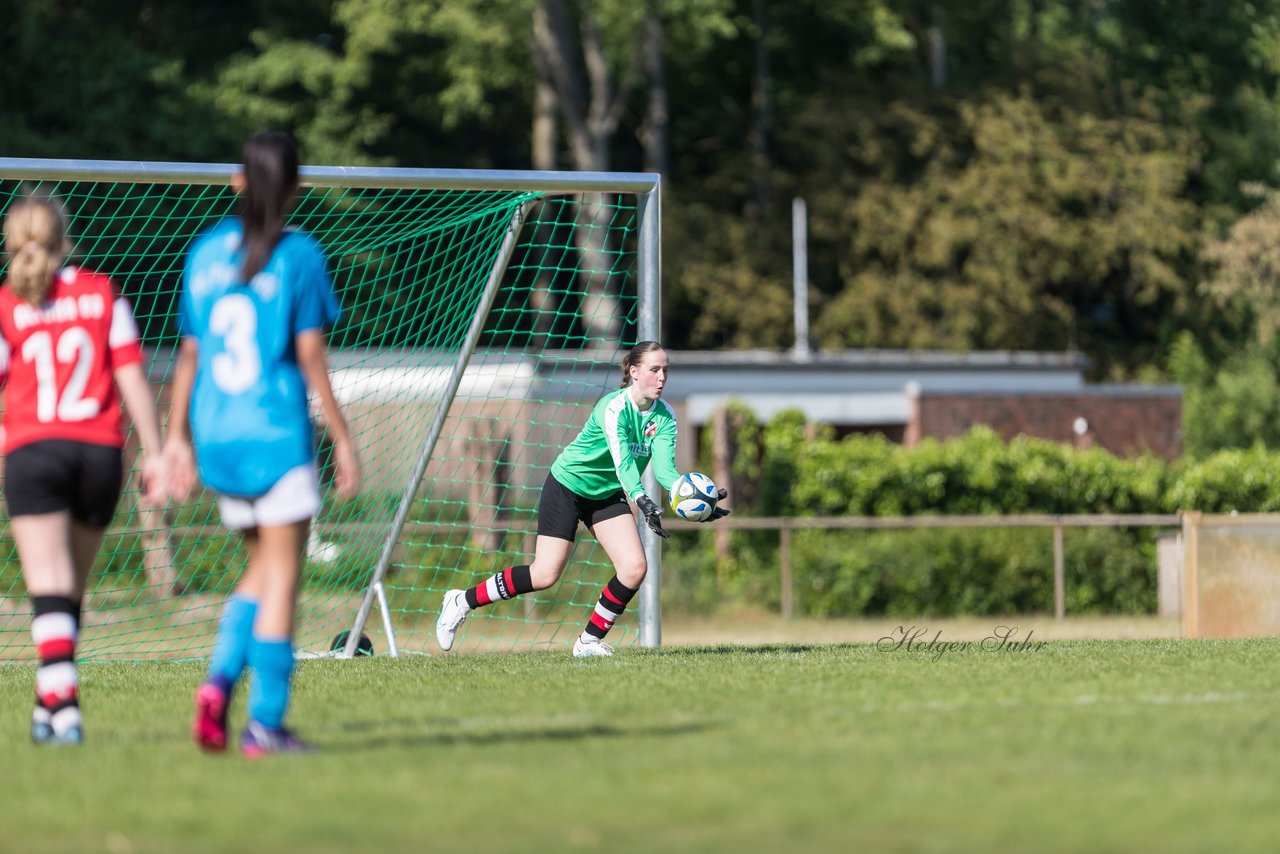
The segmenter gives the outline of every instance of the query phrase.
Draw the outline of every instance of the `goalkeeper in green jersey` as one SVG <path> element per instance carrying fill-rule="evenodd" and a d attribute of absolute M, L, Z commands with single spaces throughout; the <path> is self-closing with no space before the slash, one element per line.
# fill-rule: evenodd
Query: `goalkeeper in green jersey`
<path fill-rule="evenodd" d="M 452 647 L 457 632 L 471 610 L 555 585 L 569 560 L 579 521 L 594 534 L 615 567 L 615 576 L 606 585 L 585 628 L 574 645 L 573 655 L 580 658 L 612 655 L 612 648 L 602 640 L 641 585 L 647 570 L 646 558 L 631 509 L 632 502 L 652 531 L 665 538 L 659 503 L 646 493 L 640 477 L 652 461 L 658 481 L 666 491 L 679 476 L 674 459 L 678 423 L 670 406 L 660 398 L 670 370 L 667 353 L 657 342 L 645 341 L 633 347 L 622 361 L 622 387 L 599 400 L 578 436 L 557 457 L 542 489 L 538 512 L 538 533 L 533 563 L 508 567 L 472 589 L 451 589 L 444 595 L 436 628 L 438 644 L 446 651 Z M 729 511 L 718 507 L 707 522 L 726 516 Z"/>

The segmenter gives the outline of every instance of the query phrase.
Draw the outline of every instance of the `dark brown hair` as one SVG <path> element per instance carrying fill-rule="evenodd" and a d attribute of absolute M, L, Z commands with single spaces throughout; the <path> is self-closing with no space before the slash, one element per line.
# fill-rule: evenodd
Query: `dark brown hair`
<path fill-rule="evenodd" d="M 241 271 L 241 281 L 247 285 L 265 266 L 281 237 L 289 207 L 297 187 L 299 159 L 296 143 L 290 134 L 266 130 L 247 139 L 243 149 L 243 169 L 245 182 L 240 213 L 244 229 L 244 254 Z"/>
<path fill-rule="evenodd" d="M 620 388 L 625 388 L 630 382 L 629 369 L 640 365 L 645 354 L 664 349 L 661 344 L 655 341 L 641 341 L 630 349 L 621 364 L 621 383 Z"/>

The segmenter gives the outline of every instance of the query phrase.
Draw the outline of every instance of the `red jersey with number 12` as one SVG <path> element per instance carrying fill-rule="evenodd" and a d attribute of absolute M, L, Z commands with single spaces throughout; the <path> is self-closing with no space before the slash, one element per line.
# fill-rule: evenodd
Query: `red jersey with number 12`
<path fill-rule="evenodd" d="M 142 360 L 138 331 L 127 301 L 118 296 L 108 276 L 67 266 L 60 272 L 45 304 L 36 307 L 16 297 L 6 282 L 0 291 L 0 383 L 7 379 L 4 419 L 4 453 L 40 440 L 61 439 L 117 447 L 123 446 L 122 418 L 113 374 L 116 369 Z"/>

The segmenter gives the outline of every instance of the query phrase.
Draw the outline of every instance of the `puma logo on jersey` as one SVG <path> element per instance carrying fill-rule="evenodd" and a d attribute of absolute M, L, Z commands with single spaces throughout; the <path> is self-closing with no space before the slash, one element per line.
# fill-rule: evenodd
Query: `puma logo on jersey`
<path fill-rule="evenodd" d="M 79 296 L 68 296 L 60 297 L 39 307 L 35 307 L 25 303 L 18 303 L 14 308 L 14 324 L 19 331 L 41 323 L 57 323 L 72 322 L 83 319 L 99 319 L 106 315 L 106 302 L 102 294 L 83 294 Z"/>

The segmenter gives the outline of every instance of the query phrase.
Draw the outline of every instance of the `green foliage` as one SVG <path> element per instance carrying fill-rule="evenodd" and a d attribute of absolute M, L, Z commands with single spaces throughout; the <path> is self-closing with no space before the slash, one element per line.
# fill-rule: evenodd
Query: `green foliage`
<path fill-rule="evenodd" d="M 1002 348 L 1079 346 L 1093 358 L 1098 375 L 1134 375 L 1156 364 L 1183 329 L 1212 350 L 1268 339 L 1277 323 L 1270 294 L 1275 205 L 1254 191 L 1280 180 L 1280 0 L 1225 4 L 1206 27 L 1201 3 L 924 0 L 766 4 L 737 0 L 564 3 L 571 26 L 599 34 L 600 56 L 563 56 L 611 82 L 592 105 L 592 126 L 617 128 L 599 141 L 601 162 L 638 169 L 652 149 L 654 109 L 666 114 L 670 168 L 664 178 L 667 334 L 672 347 L 790 345 L 790 198 L 809 200 L 815 335 L 823 346 Z M 269 123 L 296 131 L 311 163 L 523 168 L 529 166 L 537 71 L 531 37 L 536 0 L 353 0 L 200 4 L 0 2 L 6 44 L 0 150 L 10 155 L 206 161 L 235 159 L 245 134 Z M 661 25 L 662 83 L 644 77 L 650 11 Z"/>
<path fill-rule="evenodd" d="M 1251 448 L 1222 450 L 1207 456 L 1201 460 L 1184 466 L 1170 486 L 1168 501 L 1182 509 L 1214 513 L 1242 512 L 1247 513 L 1280 511 L 1280 454 L 1257 445 Z"/>
<path fill-rule="evenodd" d="M 786 230 L 761 228 L 760 223 L 744 218 L 728 218 L 717 207 L 694 198 L 673 206 L 665 215 L 664 258 L 672 258 L 677 271 L 667 279 L 672 282 L 670 315 L 676 322 L 675 333 L 695 347 L 713 349 L 724 348 L 781 347 L 791 343 L 792 285 L 777 265 L 778 252 L 787 235 Z"/>
<path fill-rule="evenodd" d="M 1276 297 L 1276 284 L 1280 276 L 1280 195 L 1262 185 L 1248 185 L 1250 195 L 1259 202 L 1254 209 L 1236 221 L 1222 238 L 1208 242 L 1202 254 L 1210 272 L 1201 287 L 1212 299 L 1216 309 L 1244 320 L 1240 325 L 1251 330 L 1257 343 L 1265 347 L 1272 343 L 1280 326 L 1280 302 Z"/>
<path fill-rule="evenodd" d="M 684 614 L 713 614 L 724 605 L 741 603 L 776 608 L 778 601 L 778 574 L 777 535 L 770 532 L 735 532 L 733 542 L 733 557 L 727 561 L 717 560 L 712 544 L 713 531 L 700 531 L 699 533 L 675 535 L 663 544 L 663 606 Z"/>
<path fill-rule="evenodd" d="M 735 482 L 741 482 L 749 492 L 734 496 L 753 505 L 757 497 L 753 489 L 761 480 L 761 463 L 766 457 L 762 444 L 763 427 L 750 408 L 738 401 L 731 400 L 725 406 L 730 435 L 731 472 Z M 702 429 L 698 464 L 702 472 L 711 473 L 713 465 L 715 429 L 709 424 Z"/>
<path fill-rule="evenodd" d="M 1169 358 L 1169 375 L 1183 387 L 1183 432 L 1184 452 L 1189 458 L 1200 459 L 1219 450 L 1259 447 L 1280 450 L 1280 347 L 1255 345 L 1228 355 L 1215 365 L 1190 333 L 1183 333 L 1176 341 Z"/>
<path fill-rule="evenodd" d="M 938 514 L 1103 513 L 1165 512 L 1167 465 L 1152 457 L 1124 460 L 1098 449 L 1078 451 L 1056 442 L 1020 437 L 1007 444 L 989 428 L 979 427 L 960 438 L 946 441 L 927 440 L 914 448 L 903 448 L 876 434 L 856 434 L 839 442 L 823 441 L 804 443 L 793 463 L 796 476 L 790 486 L 792 508 L 800 515 L 864 515 L 881 516 Z"/>
<path fill-rule="evenodd" d="M 904 448 L 877 434 L 855 434 L 840 441 L 806 423 L 800 412 L 784 412 L 762 426 L 741 406 L 731 406 L 735 509 L 772 515 L 846 515 L 865 516 L 1060 513 L 1157 513 L 1169 510 L 1171 470 L 1153 457 L 1125 461 L 1100 450 L 1081 451 L 1033 438 L 1005 442 L 988 428 L 977 428 L 959 439 Z M 1040 612 L 1052 610 L 1052 547 L 1047 529 L 922 529 L 910 531 L 801 531 L 793 534 L 794 593 L 797 612 L 809 616 L 930 616 Z M 716 560 L 710 535 L 675 538 L 667 547 L 663 563 L 668 598 L 675 609 L 704 612 L 727 601 L 779 605 L 779 542 L 774 532 L 735 532 L 731 560 Z M 1154 546 L 1150 530 L 1072 530 L 1066 537 L 1067 605 L 1072 612 L 1147 613 L 1155 607 Z"/>
<path fill-rule="evenodd" d="M 193 140 L 199 127 L 206 140 L 220 136 L 219 119 L 202 104 L 187 101 L 185 49 L 195 57 L 202 56 L 192 32 L 207 25 L 202 34 L 228 35 L 214 13 L 190 10 L 190 32 L 174 26 L 177 22 L 164 13 L 143 17 L 140 3 L 4 3 L 0 7 L 6 39 L 5 62 L 0 77 L 6 119 L 0 123 L 0 152 L 20 156 L 58 156 L 133 159 L 160 158 L 175 151 L 207 153 L 210 148 Z M 186 136 L 190 149 L 174 138 Z"/>
<path fill-rule="evenodd" d="M 796 482 L 798 471 L 796 462 L 810 439 L 822 439 L 830 441 L 832 434 L 829 426 L 806 423 L 803 414 L 797 411 L 781 412 L 771 421 L 764 432 L 764 462 L 761 476 L 762 512 L 788 515 L 796 511 L 796 500 L 790 486 Z"/>
<path fill-rule="evenodd" d="M 238 533 L 222 530 L 204 532 L 200 537 L 180 540 L 175 549 L 175 563 L 179 572 L 179 582 L 187 593 L 216 593 L 225 595 L 233 589 L 237 579 L 245 567 L 245 552 L 239 546 L 240 538 Z"/>
<path fill-rule="evenodd" d="M 760 453 L 759 459 L 734 461 L 734 503 L 737 513 L 812 516 L 912 516 L 1058 514 L 1169 514 L 1183 509 L 1210 512 L 1280 512 L 1280 453 L 1257 446 L 1244 450 L 1221 450 L 1200 460 L 1168 462 L 1148 456 L 1123 460 L 1097 448 L 1081 451 L 1062 444 L 1022 437 L 1007 443 L 985 426 L 948 441 L 929 440 L 909 449 L 875 434 L 855 434 L 838 441 L 807 426 L 799 412 L 785 412 L 763 426 L 737 406 L 730 421 L 739 431 L 731 443 L 740 456 Z M 803 531 L 792 534 L 796 608 L 811 616 L 1005 614 L 1052 609 L 1052 550 L 1047 529 L 942 529 L 897 531 Z M 1155 608 L 1154 532 L 1150 530 L 1072 529 L 1066 533 L 1066 605 L 1071 612 L 1149 613 Z M 668 545 L 664 565 L 674 607 L 711 610 L 724 601 L 778 604 L 779 544 L 774 532 L 734 532 L 731 559 L 717 561 L 710 534 L 675 539 Z M 1189 372 L 1206 370 L 1191 352 L 1181 356 Z"/>
<path fill-rule="evenodd" d="M 1052 541 L 1049 529 L 927 529 L 915 531 L 805 532 L 794 539 L 796 613 L 816 617 L 859 615 L 901 617 L 926 617 L 1044 613 L 1053 611 Z M 1067 613 L 1151 613 L 1156 608 L 1154 546 L 1145 532 L 1075 529 L 1064 534 Z"/>
<path fill-rule="evenodd" d="M 21 565 L 17 554 L 15 542 L 10 537 L 0 542 L 0 582 L 6 590 L 17 590 L 22 583 Z"/>
<path fill-rule="evenodd" d="M 1215 6 L 1211 26 L 1200 18 L 1203 8 L 1196 0 L 1108 3 L 1110 26 L 1100 33 L 1113 75 L 1129 82 L 1135 91 L 1151 92 L 1159 100 L 1165 120 L 1191 128 L 1203 141 L 1206 156 L 1199 195 L 1213 202 L 1241 204 L 1240 183 L 1242 179 L 1276 180 L 1275 164 L 1280 156 L 1280 103 L 1274 98 L 1280 72 L 1280 5 L 1269 0 Z"/>
<path fill-rule="evenodd" d="M 1194 136 L 1162 124 L 1154 109 L 1138 101 L 1127 114 L 1112 116 L 1036 99 L 1027 92 L 985 91 L 959 103 L 897 102 L 882 110 L 842 94 L 825 103 L 815 99 L 792 133 L 803 151 L 832 146 L 826 115 L 853 114 L 845 156 L 834 160 L 814 203 L 824 239 L 836 240 L 843 287 L 826 303 L 813 329 L 827 347 L 868 346 L 1035 349 L 1076 344 L 1108 361 L 1153 359 L 1164 333 L 1162 316 L 1180 304 L 1199 236 L 1199 214 L 1185 193 L 1199 162 Z"/>

